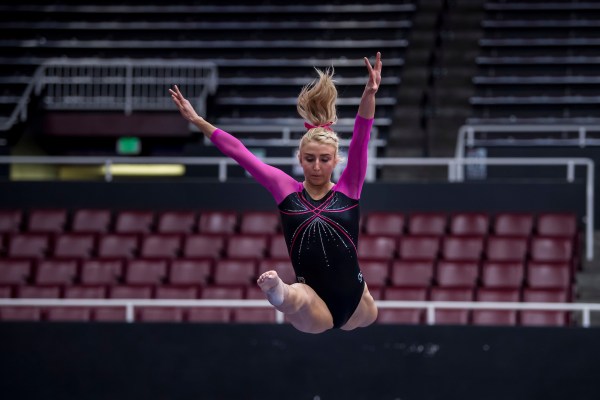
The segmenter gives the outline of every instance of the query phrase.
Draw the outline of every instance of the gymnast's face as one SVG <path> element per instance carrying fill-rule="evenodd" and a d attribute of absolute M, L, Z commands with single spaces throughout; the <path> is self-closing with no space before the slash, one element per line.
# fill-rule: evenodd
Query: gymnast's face
<path fill-rule="evenodd" d="M 301 147 L 299 155 L 299 160 L 304 172 L 305 180 L 313 186 L 320 186 L 329 183 L 334 169 L 337 163 L 337 158 L 336 149 L 334 145 L 320 143 L 313 141 L 309 141 Z"/>

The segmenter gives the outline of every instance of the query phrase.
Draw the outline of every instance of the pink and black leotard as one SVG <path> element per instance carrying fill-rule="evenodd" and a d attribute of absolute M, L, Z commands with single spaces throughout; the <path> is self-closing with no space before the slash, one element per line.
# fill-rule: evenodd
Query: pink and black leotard
<path fill-rule="evenodd" d="M 238 139 L 219 129 L 212 134 L 211 141 L 226 155 L 232 158 L 269 191 L 276 201 L 281 217 L 283 231 L 291 260 L 298 282 L 307 284 L 321 297 L 331 312 L 335 327 L 342 327 L 353 314 L 361 299 L 364 289 L 364 282 L 357 255 L 360 213 L 359 208 L 359 199 L 366 174 L 367 160 L 367 147 L 373 120 L 357 116 L 355 122 L 352 140 L 348 151 L 347 164 L 339 180 L 322 199 L 315 200 L 310 197 L 302 184 L 282 171 L 264 163 L 251 153 Z"/>

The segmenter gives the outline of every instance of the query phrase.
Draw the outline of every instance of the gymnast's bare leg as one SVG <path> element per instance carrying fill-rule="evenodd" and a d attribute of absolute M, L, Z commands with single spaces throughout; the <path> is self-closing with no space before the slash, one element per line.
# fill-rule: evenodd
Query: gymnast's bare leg
<path fill-rule="evenodd" d="M 329 310 L 323 300 L 316 294 L 312 288 L 305 284 L 300 283 L 296 283 L 289 285 L 283 282 L 279 277 L 276 271 L 267 271 L 260 276 L 257 281 L 259 286 L 265 294 L 269 302 L 279 311 L 285 314 L 288 321 L 297 329 L 303 332 L 317 334 L 333 328 L 333 319 Z"/>

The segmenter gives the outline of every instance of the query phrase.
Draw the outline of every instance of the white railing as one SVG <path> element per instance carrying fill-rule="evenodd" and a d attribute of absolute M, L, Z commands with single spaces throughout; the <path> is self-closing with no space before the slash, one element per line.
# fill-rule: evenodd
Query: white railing
<path fill-rule="evenodd" d="M 174 110 L 172 101 L 165 90 L 176 83 L 189 98 L 194 100 L 197 110 L 201 113 L 205 113 L 206 97 L 215 92 L 218 85 L 218 69 L 214 63 L 180 59 L 172 61 L 156 59 L 110 59 L 92 58 L 78 59 L 59 58 L 47 60 L 39 66 L 11 115 L 4 124 L 0 126 L 0 131 L 9 130 L 16 122 L 27 120 L 27 106 L 32 95 L 40 95 L 45 88 L 46 93 L 43 99 L 46 108 L 62 110 L 122 110 L 126 115 L 135 110 Z"/>
<path fill-rule="evenodd" d="M 447 166 L 447 177 L 450 182 L 461 182 L 461 171 L 465 165 L 523 166 L 527 167 L 538 166 L 566 166 L 566 182 L 575 182 L 575 166 L 584 166 L 586 173 L 585 224 L 586 252 L 587 260 L 592 260 L 594 256 L 593 236 L 594 232 L 594 164 L 593 160 L 585 158 L 487 158 L 483 159 L 469 158 L 370 158 L 368 162 L 367 181 L 371 182 L 375 181 L 375 168 L 385 166 Z M 124 164 L 165 164 L 218 166 L 218 181 L 225 182 L 228 178 L 228 166 L 238 165 L 235 161 L 227 157 L 211 157 L 201 158 L 179 157 L 120 157 L 28 156 L 0 156 L 0 164 L 39 164 L 62 165 L 103 165 L 105 181 L 111 181 L 113 176 L 111 170 L 115 165 Z M 294 166 L 298 164 L 297 158 L 293 157 L 283 158 L 267 157 L 262 160 L 271 165 L 279 165 Z M 335 171 L 335 177 L 339 176 L 343 166 L 338 166 Z"/>
<path fill-rule="evenodd" d="M 165 300 L 113 299 L 0 299 L 0 306 L 11 307 L 124 307 L 126 311 L 126 322 L 135 322 L 135 309 L 141 307 L 202 308 L 206 307 L 221 308 L 271 308 L 276 315 L 276 323 L 284 323 L 284 315 L 276 310 L 265 300 L 226 300 L 222 299 L 186 300 Z M 600 312 L 600 303 L 554 303 L 520 302 L 462 302 L 440 301 L 397 301 L 381 300 L 376 302 L 378 309 L 422 309 L 426 311 L 426 322 L 430 325 L 436 325 L 436 310 L 510 310 L 521 311 L 525 310 L 546 311 L 569 311 L 580 312 L 582 316 L 581 323 L 583 327 L 590 327 L 591 323 L 590 312 Z"/>

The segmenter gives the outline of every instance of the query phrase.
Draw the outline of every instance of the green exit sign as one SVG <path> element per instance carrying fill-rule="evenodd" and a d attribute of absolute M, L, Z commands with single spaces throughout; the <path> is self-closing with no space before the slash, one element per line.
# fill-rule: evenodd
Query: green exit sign
<path fill-rule="evenodd" d="M 139 138 L 135 137 L 122 137 L 117 140 L 117 154 L 122 155 L 136 155 L 141 153 L 141 142 Z"/>

